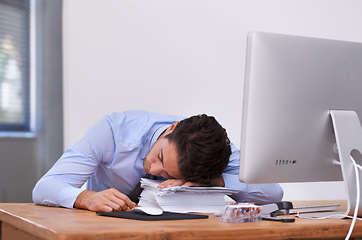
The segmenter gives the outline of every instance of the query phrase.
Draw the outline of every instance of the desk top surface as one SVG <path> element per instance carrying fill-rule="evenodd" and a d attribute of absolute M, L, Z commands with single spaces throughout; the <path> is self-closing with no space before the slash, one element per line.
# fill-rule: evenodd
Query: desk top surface
<path fill-rule="evenodd" d="M 34 235 L 47 239 L 102 239 L 106 237 L 110 239 L 122 239 L 126 238 L 137 239 L 279 239 L 302 238 L 315 238 L 338 237 L 342 238 L 346 236 L 351 223 L 351 219 L 336 219 L 314 220 L 296 218 L 295 223 L 286 223 L 267 221 L 252 223 L 227 223 L 219 222 L 218 218 L 212 215 L 208 219 L 188 220 L 156 221 L 142 221 L 100 216 L 91 211 L 39 206 L 31 203 L 0 203 L 0 221 L 5 222 Z M 358 220 L 352 236 L 362 236 L 362 222 Z M 313 205 L 317 202 L 303 202 L 299 205 Z M 332 202 L 320 201 L 317 204 L 326 204 Z M 345 203 L 340 201 L 332 201 L 335 203 Z"/>

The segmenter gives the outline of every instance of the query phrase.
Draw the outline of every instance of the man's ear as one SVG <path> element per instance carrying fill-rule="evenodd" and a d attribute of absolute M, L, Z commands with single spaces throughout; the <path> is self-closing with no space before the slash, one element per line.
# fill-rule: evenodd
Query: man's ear
<path fill-rule="evenodd" d="M 179 123 L 179 121 L 174 122 L 172 125 L 171 125 L 165 130 L 164 135 L 167 135 L 173 132 L 176 127 Z"/>

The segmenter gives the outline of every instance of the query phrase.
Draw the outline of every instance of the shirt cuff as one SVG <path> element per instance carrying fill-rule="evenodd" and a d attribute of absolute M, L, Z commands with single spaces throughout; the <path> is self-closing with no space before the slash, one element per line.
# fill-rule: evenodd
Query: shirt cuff
<path fill-rule="evenodd" d="M 68 208 L 74 208 L 74 205 L 75 201 L 81 192 L 82 192 L 86 189 L 77 188 L 73 187 L 67 187 L 59 192 L 58 197 L 59 203 L 60 206 Z"/>

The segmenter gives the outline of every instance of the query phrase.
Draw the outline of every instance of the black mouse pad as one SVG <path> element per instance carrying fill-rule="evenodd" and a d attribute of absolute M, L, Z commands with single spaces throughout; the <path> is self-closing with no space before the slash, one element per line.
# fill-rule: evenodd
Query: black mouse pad
<path fill-rule="evenodd" d="M 159 215 L 148 215 L 140 213 L 136 213 L 131 211 L 119 212 L 115 211 L 113 212 L 96 212 L 96 214 L 103 216 L 114 217 L 130 219 L 141 220 L 149 221 L 168 220 L 175 220 L 196 219 L 204 219 L 208 218 L 208 215 L 195 214 L 181 213 L 167 212 L 163 212 L 163 214 Z"/>

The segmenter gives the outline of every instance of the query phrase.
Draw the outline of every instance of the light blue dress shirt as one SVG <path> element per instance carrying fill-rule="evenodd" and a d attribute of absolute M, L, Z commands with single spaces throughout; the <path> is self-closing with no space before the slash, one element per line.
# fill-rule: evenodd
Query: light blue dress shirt
<path fill-rule="evenodd" d="M 54 165 L 38 182 L 33 190 L 33 200 L 35 204 L 72 208 L 77 197 L 83 191 L 82 186 L 87 181 L 87 188 L 96 191 L 100 191 L 110 188 L 115 188 L 127 196 L 135 187 L 141 178 L 146 175 L 143 166 L 143 161 L 152 146 L 163 131 L 176 121 L 181 121 L 183 117 L 160 114 L 142 111 L 127 111 L 109 114 L 102 119 L 87 132 L 84 137 L 69 147 Z M 241 190 L 239 194 L 233 195 L 234 199 L 240 202 L 254 202 L 258 204 L 264 204 L 281 201 L 284 192 L 278 184 L 245 184 L 238 181 L 240 151 L 232 144 L 232 153 L 230 161 L 223 174 L 225 186 Z"/>

